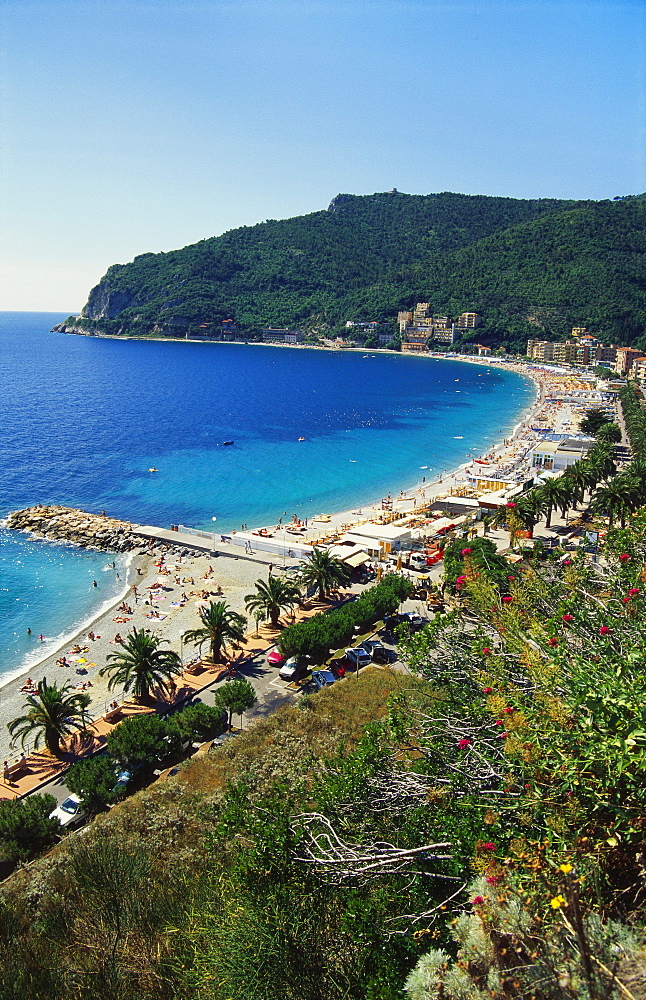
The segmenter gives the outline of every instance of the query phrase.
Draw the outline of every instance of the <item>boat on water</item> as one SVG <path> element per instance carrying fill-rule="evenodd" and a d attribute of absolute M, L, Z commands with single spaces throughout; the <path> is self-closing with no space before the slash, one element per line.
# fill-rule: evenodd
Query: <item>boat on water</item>
<path fill-rule="evenodd" d="M 302 442 L 306 440 L 304 436 L 303 438 L 302 436 L 298 438 L 299 443 L 300 442 Z"/>
<path fill-rule="evenodd" d="M 234 445 L 235 442 L 233 441 L 224 441 L 223 444 L 223 446 L 230 446 Z"/>
<path fill-rule="evenodd" d="M 147 470 L 151 473 L 157 472 L 160 470 L 156 469 L 158 468 L 152 467 Z"/>

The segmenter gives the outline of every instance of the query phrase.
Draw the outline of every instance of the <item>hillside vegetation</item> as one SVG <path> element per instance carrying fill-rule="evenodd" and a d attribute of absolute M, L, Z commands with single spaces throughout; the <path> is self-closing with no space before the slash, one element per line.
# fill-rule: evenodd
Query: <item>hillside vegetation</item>
<path fill-rule="evenodd" d="M 644 860 L 646 844 L 646 641 L 643 628 L 646 545 L 646 514 L 634 512 L 626 529 L 607 529 L 597 563 L 579 553 L 531 549 L 504 584 L 470 545 L 459 551 L 462 573 L 452 588 L 460 606 L 414 634 L 400 636 L 400 651 L 412 674 L 369 668 L 274 714 L 207 758 L 191 760 L 172 778 L 140 793 L 97 820 L 84 836 L 71 836 L 57 852 L 6 883 L 0 897 L 0 994 L 4 1000 L 154 1000 L 451 1000 L 611 1000 L 639 1000 L 644 994 Z"/>
<path fill-rule="evenodd" d="M 584 325 L 605 339 L 645 347 L 646 311 L 646 196 L 599 202 L 568 202 L 551 199 L 524 200 L 446 193 L 424 196 L 391 193 L 368 196 L 338 195 L 326 211 L 234 230 L 169 253 L 143 254 L 126 265 L 113 265 L 91 293 L 79 319 L 62 325 L 70 331 L 134 336 L 195 334 L 203 323 L 218 335 L 221 320 L 232 318 L 244 336 L 253 337 L 265 326 L 298 328 L 323 334 L 351 319 L 393 322 L 399 309 L 408 308 L 418 300 L 429 301 L 435 311 L 455 316 L 465 309 L 481 312 L 486 324 L 478 339 L 520 350 L 528 336 L 564 337 L 573 325 Z"/>

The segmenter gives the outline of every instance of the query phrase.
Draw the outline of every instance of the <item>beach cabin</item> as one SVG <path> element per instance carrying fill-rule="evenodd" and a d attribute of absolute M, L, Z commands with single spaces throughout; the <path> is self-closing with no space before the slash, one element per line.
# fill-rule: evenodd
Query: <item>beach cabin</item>
<path fill-rule="evenodd" d="M 393 525 L 381 525 L 373 523 L 355 526 L 343 537 L 342 542 L 350 541 L 354 543 L 365 551 L 373 558 L 378 558 L 401 549 L 404 543 L 409 543 L 412 539 L 412 532 L 410 528 L 400 527 Z"/>
<path fill-rule="evenodd" d="M 531 469 L 562 472 L 579 460 L 583 458 L 594 443 L 594 438 L 569 438 L 559 441 L 545 441 L 538 443 L 531 453 Z"/>

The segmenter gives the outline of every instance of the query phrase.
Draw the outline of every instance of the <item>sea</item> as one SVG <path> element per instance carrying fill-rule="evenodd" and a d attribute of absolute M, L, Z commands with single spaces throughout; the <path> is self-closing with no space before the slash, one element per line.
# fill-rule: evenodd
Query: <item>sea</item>
<path fill-rule="evenodd" d="M 509 434 L 535 396 L 532 383 L 512 372 L 448 360 L 391 354 L 312 350 L 228 343 L 136 341 L 85 337 L 50 332 L 65 314 L 0 312 L 0 516 L 28 505 L 58 503 L 151 525 L 181 524 L 225 532 L 246 525 L 251 528 L 286 519 L 357 507 L 452 470 Z M 0 683 L 41 659 L 124 592 L 126 557 L 100 553 L 38 540 L 0 527 Z"/>

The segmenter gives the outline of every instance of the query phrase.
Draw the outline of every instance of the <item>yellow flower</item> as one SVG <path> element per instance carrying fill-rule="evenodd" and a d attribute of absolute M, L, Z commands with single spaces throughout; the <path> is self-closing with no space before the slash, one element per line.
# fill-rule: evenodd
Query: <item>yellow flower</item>
<path fill-rule="evenodd" d="M 551 899 L 550 906 L 555 909 L 559 909 L 567 903 L 563 895 L 559 894 Z"/>
<path fill-rule="evenodd" d="M 572 865 L 568 863 L 569 864 L 563 864 L 559 866 L 559 870 L 566 875 L 573 871 L 573 867 Z"/>

